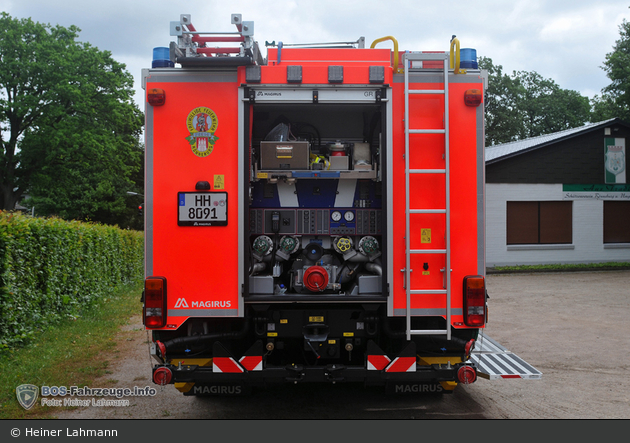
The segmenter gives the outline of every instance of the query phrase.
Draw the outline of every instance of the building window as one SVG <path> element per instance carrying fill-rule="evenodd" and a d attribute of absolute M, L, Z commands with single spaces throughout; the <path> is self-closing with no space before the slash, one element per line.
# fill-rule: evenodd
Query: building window
<path fill-rule="evenodd" d="M 630 201 L 604 201 L 604 243 L 630 243 Z"/>
<path fill-rule="evenodd" d="M 563 244 L 572 243 L 572 201 L 507 201 L 507 245 L 528 244 Z"/>

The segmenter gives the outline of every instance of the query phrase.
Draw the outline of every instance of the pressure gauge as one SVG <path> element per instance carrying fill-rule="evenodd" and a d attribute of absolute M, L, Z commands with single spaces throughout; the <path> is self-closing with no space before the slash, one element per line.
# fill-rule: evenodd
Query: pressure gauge
<path fill-rule="evenodd" d="M 342 216 L 340 211 L 335 211 L 333 213 L 332 211 L 331 217 L 334 222 L 338 222 L 340 221 Z"/>
<path fill-rule="evenodd" d="M 354 220 L 354 212 L 350 211 L 346 211 L 344 214 L 344 219 L 348 222 L 350 222 Z"/>

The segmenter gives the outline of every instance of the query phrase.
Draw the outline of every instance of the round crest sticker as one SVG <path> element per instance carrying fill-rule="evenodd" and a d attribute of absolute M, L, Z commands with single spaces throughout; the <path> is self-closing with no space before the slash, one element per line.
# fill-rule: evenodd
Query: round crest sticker
<path fill-rule="evenodd" d="M 191 135 L 185 138 L 190 144 L 193 153 L 200 157 L 205 157 L 212 153 L 215 142 L 219 139 L 214 134 L 218 125 L 218 119 L 216 114 L 210 109 L 206 107 L 199 107 L 192 110 L 187 117 L 187 128 Z"/>

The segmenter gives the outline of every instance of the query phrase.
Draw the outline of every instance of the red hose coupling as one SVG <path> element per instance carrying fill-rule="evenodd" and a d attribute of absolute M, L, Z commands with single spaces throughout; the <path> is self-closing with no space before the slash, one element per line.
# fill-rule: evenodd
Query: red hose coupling
<path fill-rule="evenodd" d="M 475 382 L 477 378 L 476 372 L 474 368 L 470 366 L 463 366 L 458 369 L 457 376 L 458 380 L 463 384 L 470 384 Z"/>
<path fill-rule="evenodd" d="M 320 266 L 310 266 L 304 273 L 303 281 L 306 288 L 313 292 L 320 292 L 325 290 L 328 285 L 328 275 L 327 270 Z"/>
<path fill-rule="evenodd" d="M 172 373 L 170 369 L 166 367 L 160 367 L 154 371 L 153 376 L 153 382 L 161 386 L 164 386 L 170 383 L 172 379 Z"/>

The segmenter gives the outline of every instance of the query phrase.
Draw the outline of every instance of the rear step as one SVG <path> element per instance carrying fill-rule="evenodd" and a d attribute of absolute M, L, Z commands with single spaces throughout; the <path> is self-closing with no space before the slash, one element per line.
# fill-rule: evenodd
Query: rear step
<path fill-rule="evenodd" d="M 475 348 L 471 354 L 470 360 L 477 365 L 477 371 L 479 376 L 490 380 L 515 378 L 526 379 L 539 379 L 543 376 L 541 372 L 514 354 L 486 335 L 480 334 L 476 342 Z"/>

